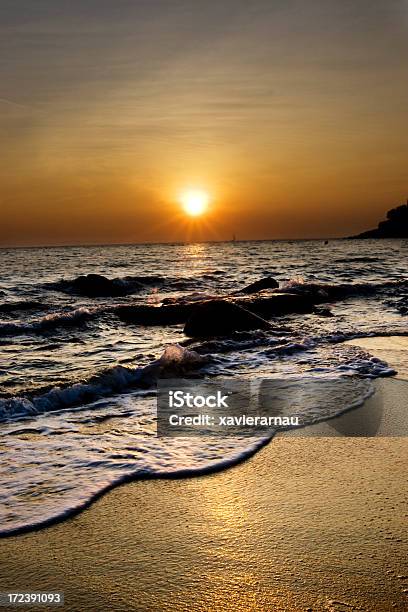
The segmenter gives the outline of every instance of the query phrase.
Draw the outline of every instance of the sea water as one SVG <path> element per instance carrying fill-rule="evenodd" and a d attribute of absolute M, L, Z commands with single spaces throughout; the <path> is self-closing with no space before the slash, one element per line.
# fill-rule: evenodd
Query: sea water
<path fill-rule="evenodd" d="M 408 300 L 407 263 L 408 241 L 335 240 L 326 245 L 323 241 L 289 241 L 8 249 L 0 250 L 0 534 L 9 534 L 62 518 L 83 507 L 108 488 L 129 478 L 191 476 L 225 468 L 251 455 L 273 438 L 273 429 L 261 437 L 157 438 L 155 377 L 178 368 L 197 377 L 234 377 L 244 379 L 322 377 L 345 382 L 319 407 L 306 400 L 302 406 L 303 423 L 324 420 L 362 403 L 372 392 L 372 378 L 393 374 L 388 365 L 357 347 L 343 344 L 342 340 L 373 335 L 407 335 Z M 159 305 L 167 298 L 201 299 L 207 296 L 226 296 L 265 276 L 273 276 L 285 292 L 314 285 L 345 287 L 343 298 L 328 304 L 332 317 L 317 313 L 288 315 L 273 320 L 273 333 L 255 331 L 235 334 L 214 340 L 196 341 L 186 347 L 183 325 L 143 326 L 124 323 L 115 312 L 121 304 Z M 74 293 L 70 281 L 92 272 L 116 280 L 123 296 L 88 297 Z"/>

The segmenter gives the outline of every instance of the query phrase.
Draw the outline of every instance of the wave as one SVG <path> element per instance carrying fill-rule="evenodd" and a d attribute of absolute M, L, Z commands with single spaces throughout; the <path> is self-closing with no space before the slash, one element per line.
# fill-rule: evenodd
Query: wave
<path fill-rule="evenodd" d="M 402 316 L 404 316 L 404 317 L 408 315 L 408 296 L 405 295 L 401 297 L 397 297 L 399 299 L 389 300 L 385 303 L 392 308 Z"/>
<path fill-rule="evenodd" d="M 372 295 L 390 290 L 395 290 L 408 288 L 408 279 L 392 281 L 383 281 L 375 283 L 370 282 L 356 283 L 329 283 L 313 282 L 303 279 L 296 278 L 286 282 L 279 290 L 304 295 L 312 299 L 317 302 L 323 302 L 333 300 L 340 300 L 348 297 Z"/>
<path fill-rule="evenodd" d="M 50 305 L 42 302 L 31 300 L 20 300 L 22 301 L 6 302 L 0 304 L 0 313 L 8 314 L 9 313 L 13 313 L 17 311 L 38 310 L 46 310 L 50 308 Z"/>
<path fill-rule="evenodd" d="M 234 332 L 231 337 L 204 341 L 199 342 L 188 340 L 185 345 L 193 345 L 195 351 L 201 355 L 205 355 L 218 353 L 219 354 L 245 350 L 253 348 L 272 345 L 281 343 L 286 340 L 280 336 L 272 336 L 262 331 L 256 331 L 252 332 Z"/>
<path fill-rule="evenodd" d="M 268 334 L 262 331 L 256 331 L 254 332 L 245 332 L 235 333 L 232 337 L 191 343 L 191 341 L 187 341 L 199 355 L 212 355 L 246 351 L 255 348 L 267 347 L 267 350 L 262 353 L 265 355 L 289 355 L 297 351 L 303 351 L 308 350 L 316 346 L 316 340 L 305 338 L 291 337 L 281 332 L 279 335 L 276 331 L 272 334 Z"/>
<path fill-rule="evenodd" d="M 100 314 L 100 309 L 92 309 L 81 307 L 71 311 L 49 314 L 42 318 L 29 322 L 0 323 L 0 336 L 14 336 L 33 333 L 40 333 L 55 329 L 59 327 L 66 327 L 80 325 L 96 317 Z"/>
<path fill-rule="evenodd" d="M 79 420 L 62 420 L 59 415 L 50 416 L 36 427 L 10 426 L 2 441 L 4 445 L 3 460 L 0 469 L 2 479 L 8 484 L 8 503 L 3 506 L 0 536 L 4 537 L 46 526 L 78 513 L 115 486 L 131 480 L 193 477 L 222 471 L 246 460 L 271 441 L 276 432 L 275 428 L 266 429 L 259 437 L 236 436 L 163 437 L 155 436 L 155 411 L 153 403 L 144 406 L 136 401 L 133 406 L 116 404 L 116 416 L 123 416 L 120 422 L 95 436 L 84 432 L 92 410 L 96 412 L 97 422 L 112 415 L 112 404 L 96 404 Z M 302 426 L 332 418 L 345 411 L 360 406 L 373 392 L 372 382 L 344 377 L 332 385 L 329 380 L 323 381 L 323 391 L 316 395 L 313 379 L 305 379 L 306 387 L 302 386 Z M 299 380 L 274 381 L 274 387 L 285 402 L 289 384 L 298 398 Z M 21 477 L 27 461 L 31 461 L 34 448 L 36 455 L 35 466 Z M 259 390 L 261 395 L 267 393 L 270 382 L 266 380 Z M 52 433 L 64 434 L 63 439 L 54 440 Z M 35 490 L 35 503 L 32 503 L 32 490 Z M 307 392 L 307 382 L 312 383 L 312 388 Z"/>
<path fill-rule="evenodd" d="M 366 263 L 379 262 L 384 261 L 378 257 L 370 256 L 350 256 L 352 257 L 337 258 L 333 260 L 334 262 L 339 263 Z"/>
<path fill-rule="evenodd" d="M 47 412 L 70 408 L 116 394 L 131 388 L 137 387 L 144 389 L 152 387 L 159 377 L 171 373 L 178 376 L 207 363 L 208 359 L 198 353 L 175 344 L 167 347 L 161 357 L 144 367 L 134 368 L 116 365 L 92 376 L 89 380 L 81 381 L 65 387 L 55 387 L 46 392 L 34 397 L 16 397 L 0 399 L 0 421 L 19 419 Z"/>
<path fill-rule="evenodd" d="M 85 491 L 77 491 L 72 487 L 73 498 L 65 499 L 66 491 L 55 497 L 57 507 L 44 504 L 40 517 L 38 512 L 20 518 L 17 507 L 10 525 L 3 523 L 0 527 L 0 538 L 13 536 L 49 526 L 80 513 L 109 491 L 122 484 L 136 480 L 188 478 L 202 476 L 223 471 L 247 460 L 269 443 L 275 434 L 273 430 L 268 435 L 252 439 L 245 438 L 245 442 L 235 448 L 225 450 L 220 447 L 217 455 L 213 439 L 209 445 L 209 457 L 206 462 L 198 458 L 195 465 L 188 465 L 161 469 L 132 467 L 115 469 L 99 480 L 95 478 L 85 485 Z M 172 444 L 166 439 L 167 454 L 169 452 L 168 447 Z M 77 476 L 76 487 L 80 483 Z M 88 473 L 92 472 L 90 463 Z"/>

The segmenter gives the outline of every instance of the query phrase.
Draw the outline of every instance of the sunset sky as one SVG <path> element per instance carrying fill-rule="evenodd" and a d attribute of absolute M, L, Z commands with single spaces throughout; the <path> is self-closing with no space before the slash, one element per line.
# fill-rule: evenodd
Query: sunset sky
<path fill-rule="evenodd" d="M 404 202 L 408 194 L 408 0 L 386 0 L 0 0 L 0 245 L 78 244 L 230 239 L 234 232 L 238 239 L 294 238 L 348 235 L 375 226 L 388 208 Z M 208 209 L 202 217 L 189 221 L 181 206 L 182 194 L 191 189 L 204 191 L 209 197 Z"/>

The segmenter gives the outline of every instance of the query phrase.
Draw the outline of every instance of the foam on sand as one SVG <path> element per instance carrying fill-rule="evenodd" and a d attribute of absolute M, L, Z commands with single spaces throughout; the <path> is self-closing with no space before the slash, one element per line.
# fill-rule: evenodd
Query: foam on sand
<path fill-rule="evenodd" d="M 393 336 L 379 337 L 375 337 L 361 338 L 348 341 L 346 344 L 360 347 L 375 355 L 382 360 L 388 362 L 395 371 L 397 378 L 407 380 L 408 378 L 408 337 L 400 336 Z"/>

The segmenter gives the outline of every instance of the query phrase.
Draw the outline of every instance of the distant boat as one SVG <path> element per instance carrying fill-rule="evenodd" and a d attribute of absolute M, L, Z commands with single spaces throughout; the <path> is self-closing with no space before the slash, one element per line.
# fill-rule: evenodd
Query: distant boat
<path fill-rule="evenodd" d="M 236 240 L 236 235 L 234 234 L 233 233 L 232 242 L 235 242 Z"/>

